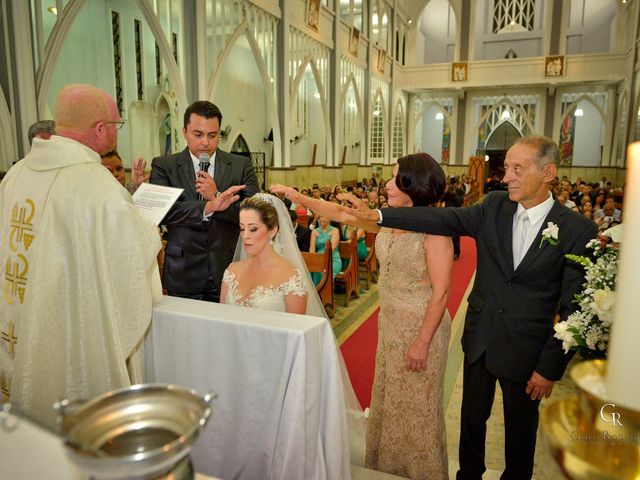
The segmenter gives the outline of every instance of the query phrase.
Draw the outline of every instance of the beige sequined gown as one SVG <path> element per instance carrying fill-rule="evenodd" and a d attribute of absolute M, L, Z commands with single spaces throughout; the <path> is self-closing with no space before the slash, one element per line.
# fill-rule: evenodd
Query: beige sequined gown
<path fill-rule="evenodd" d="M 376 237 L 376 250 L 381 270 L 379 282 L 380 306 L 375 374 L 367 432 L 366 467 L 411 478 L 435 480 L 448 478 L 448 468 L 443 400 L 444 376 L 451 325 L 450 317 L 447 311 L 433 338 L 428 355 L 428 368 L 421 372 L 407 372 L 405 365 L 405 355 L 421 327 L 431 294 L 424 250 L 425 234 L 413 233 L 393 234 L 391 229 L 382 229 Z"/>

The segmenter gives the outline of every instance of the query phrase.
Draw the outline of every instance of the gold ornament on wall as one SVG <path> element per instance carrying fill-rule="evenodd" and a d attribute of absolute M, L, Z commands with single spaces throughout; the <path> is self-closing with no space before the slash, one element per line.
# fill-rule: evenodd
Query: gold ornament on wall
<path fill-rule="evenodd" d="M 454 82 L 463 81 L 467 81 L 468 77 L 468 62 L 458 62 L 452 63 L 451 74 L 451 81 Z"/>
<path fill-rule="evenodd" d="M 320 9 L 320 0 L 308 0 L 307 7 L 307 13 L 306 20 L 309 27 L 317 32 L 319 31 Z"/>
<path fill-rule="evenodd" d="M 545 57 L 545 77 L 556 77 L 564 75 L 564 56 L 560 55 L 561 56 L 549 56 Z"/>

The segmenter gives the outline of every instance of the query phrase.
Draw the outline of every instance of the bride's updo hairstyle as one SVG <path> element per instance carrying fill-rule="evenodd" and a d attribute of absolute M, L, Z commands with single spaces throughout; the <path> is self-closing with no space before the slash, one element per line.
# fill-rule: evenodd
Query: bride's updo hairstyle
<path fill-rule="evenodd" d="M 275 228 L 279 228 L 278 216 L 275 207 L 270 203 L 256 196 L 255 196 L 244 199 L 240 204 L 240 210 L 253 210 L 258 213 L 261 222 L 267 226 L 268 230 L 272 230 Z"/>
<path fill-rule="evenodd" d="M 399 190 L 408 195 L 411 199 L 414 206 L 430 206 L 435 204 L 440 201 L 444 194 L 446 185 L 446 177 L 441 167 L 431 156 L 426 153 L 415 153 L 399 158 L 397 162 L 399 166 L 396 178 L 396 184 Z"/>

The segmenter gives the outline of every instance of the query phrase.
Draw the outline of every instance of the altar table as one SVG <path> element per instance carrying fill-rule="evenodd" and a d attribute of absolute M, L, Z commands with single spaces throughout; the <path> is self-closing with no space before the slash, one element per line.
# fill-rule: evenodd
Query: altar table
<path fill-rule="evenodd" d="M 226 479 L 250 480 L 259 479 L 350 479 L 348 434 L 345 417 L 346 413 L 335 339 L 328 321 L 322 318 L 230 306 L 166 296 L 162 303 L 154 308 L 152 327 L 145 344 L 147 381 L 182 385 L 202 393 L 210 391 L 219 396 L 214 400 L 212 417 L 203 434 L 196 443 L 191 456 L 196 471 Z"/>

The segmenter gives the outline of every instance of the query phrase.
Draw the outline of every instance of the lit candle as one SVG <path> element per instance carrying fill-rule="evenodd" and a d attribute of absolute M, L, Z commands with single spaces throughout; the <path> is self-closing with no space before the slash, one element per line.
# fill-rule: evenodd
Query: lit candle
<path fill-rule="evenodd" d="M 616 285 L 616 296 L 608 358 L 606 385 L 607 399 L 622 406 L 640 411 L 640 348 L 638 344 L 640 337 L 640 300 L 637 290 L 638 275 L 640 275 L 640 251 L 637 240 L 640 236 L 640 141 L 629 145 L 627 152 L 627 169 L 623 216 L 623 233 Z"/>

